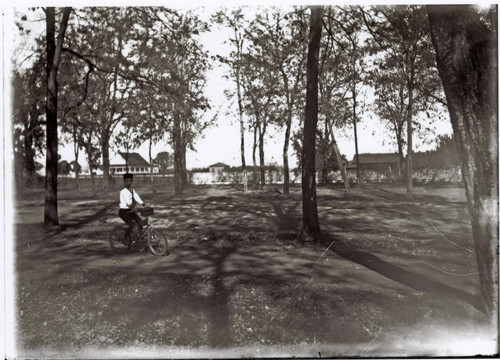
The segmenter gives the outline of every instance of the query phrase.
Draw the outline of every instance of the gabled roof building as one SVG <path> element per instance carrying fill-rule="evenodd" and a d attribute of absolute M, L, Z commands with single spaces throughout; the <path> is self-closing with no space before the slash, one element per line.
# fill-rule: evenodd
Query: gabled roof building
<path fill-rule="evenodd" d="M 399 155 L 396 153 L 368 153 L 364 154 L 359 154 L 359 168 L 362 172 L 364 170 L 385 171 L 397 171 L 399 163 Z M 354 154 L 353 160 L 348 163 L 347 168 L 349 170 L 355 170 L 357 166 L 357 158 Z"/>
<path fill-rule="evenodd" d="M 110 174 L 114 174 L 118 175 L 123 174 L 127 172 L 135 174 L 149 174 L 151 170 L 151 165 L 140 154 L 131 152 L 127 153 L 123 152 L 118 152 L 118 154 L 110 160 Z M 153 172 L 157 173 L 157 169 L 153 168 Z"/>

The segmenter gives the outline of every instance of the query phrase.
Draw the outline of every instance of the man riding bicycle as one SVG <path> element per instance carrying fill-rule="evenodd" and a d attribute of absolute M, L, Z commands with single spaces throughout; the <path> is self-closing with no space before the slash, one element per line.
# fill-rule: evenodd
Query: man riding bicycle
<path fill-rule="evenodd" d="M 133 179 L 133 174 L 129 173 L 125 173 L 123 176 L 124 184 L 124 188 L 120 192 L 119 216 L 128 226 L 127 232 L 133 236 L 134 240 L 142 233 L 143 221 L 137 213 L 139 209 L 138 205 L 142 205 L 144 207 L 146 204 L 132 187 Z M 140 232 L 134 235 L 134 228 L 136 224 Z"/>

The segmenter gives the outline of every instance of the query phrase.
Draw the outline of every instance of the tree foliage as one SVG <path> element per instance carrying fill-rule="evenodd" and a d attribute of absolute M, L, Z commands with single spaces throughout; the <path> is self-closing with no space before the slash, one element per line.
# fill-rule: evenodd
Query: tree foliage
<path fill-rule="evenodd" d="M 400 170 L 406 158 L 408 171 L 411 171 L 412 135 L 414 128 L 421 137 L 428 135 L 428 127 L 416 126 L 418 114 L 425 114 L 432 120 L 432 114 L 437 112 L 436 104 L 439 102 L 443 88 L 437 79 L 437 70 L 433 59 L 434 55 L 430 40 L 430 35 L 425 16 L 425 10 L 422 6 L 409 5 L 407 6 L 381 6 L 363 10 L 365 24 L 372 37 L 367 41 L 373 55 L 369 78 L 371 84 L 375 91 L 375 98 L 374 106 L 375 112 L 382 120 L 387 122 L 395 137 L 400 159 Z M 409 189 L 411 193 L 411 175 L 407 175 Z M 407 149 L 405 158 L 403 150 L 405 145 Z"/>
<path fill-rule="evenodd" d="M 208 102 L 204 96 L 205 74 L 209 66 L 206 54 L 197 38 L 198 34 L 208 29 L 207 25 L 191 12 L 182 13 L 166 8 L 148 7 L 144 8 L 84 8 L 78 10 L 75 21 L 71 29 L 71 40 L 65 49 L 79 70 L 74 77 L 67 77 L 68 103 L 67 114 L 73 113 L 91 127 L 87 132 L 87 151 L 93 148 L 88 144 L 98 141 L 101 153 L 105 188 L 109 181 L 109 153 L 112 142 L 119 149 L 132 149 L 148 140 L 151 146 L 164 139 L 170 140 L 178 159 L 176 176 L 178 193 L 186 183 L 185 152 L 188 147 L 193 148 L 194 140 L 210 122 L 201 119 L 203 113 L 208 107 Z M 132 21 L 135 26 L 128 26 Z"/>
<path fill-rule="evenodd" d="M 12 96 L 14 160 L 16 183 L 25 185 L 33 183 L 36 178 L 36 169 L 42 166 L 36 162 L 37 155 L 42 153 L 45 144 L 44 119 L 44 108 L 45 90 L 43 86 L 43 82 L 37 79 L 45 79 L 42 62 L 43 58 L 39 57 L 38 60 L 33 63 L 32 67 L 24 70 L 15 70 L 12 77 L 13 98 Z"/>
<path fill-rule="evenodd" d="M 304 103 L 305 67 L 307 52 L 307 19 L 305 9 L 299 8 L 288 9 L 272 8 L 267 13 L 257 18 L 256 24 L 260 30 L 252 32 L 255 38 L 254 43 L 262 59 L 270 67 L 268 71 L 278 75 L 272 78 L 268 86 L 273 86 L 277 98 L 276 107 L 277 115 L 272 119 L 275 125 L 284 129 L 284 140 L 282 157 L 284 170 L 284 182 L 283 193 L 289 193 L 289 168 L 288 155 L 293 117 L 303 109 Z"/>
<path fill-rule="evenodd" d="M 153 164 L 159 167 L 159 170 L 160 174 L 166 174 L 168 170 L 172 168 L 173 162 L 173 155 L 168 152 L 163 151 L 158 153 L 153 162 Z"/>
<path fill-rule="evenodd" d="M 321 63 L 327 74 L 333 70 L 333 76 L 326 77 L 334 80 L 333 84 L 325 85 L 323 92 L 328 98 L 335 94 L 335 98 L 331 101 L 332 107 L 327 101 L 324 107 L 325 115 L 325 135 L 327 131 L 328 120 L 332 122 L 330 126 L 333 138 L 334 125 L 337 129 L 352 125 L 354 133 L 354 143 L 356 158 L 359 153 L 358 138 L 358 126 L 365 106 L 362 91 L 366 78 L 366 56 L 367 48 L 364 38 L 365 34 L 362 25 L 362 17 L 361 10 L 353 5 L 344 7 L 332 7 L 328 8 L 325 21 L 328 40 L 324 47 L 324 59 Z M 357 166 L 356 174 L 359 181 L 359 166 Z M 343 180 L 347 183 L 346 175 Z"/>

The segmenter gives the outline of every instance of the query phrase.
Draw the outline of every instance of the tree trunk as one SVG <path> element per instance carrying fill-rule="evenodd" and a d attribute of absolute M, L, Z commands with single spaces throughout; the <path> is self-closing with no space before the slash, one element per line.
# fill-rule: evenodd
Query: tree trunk
<path fill-rule="evenodd" d="M 150 177 L 151 185 L 153 193 L 155 193 L 156 192 L 154 186 L 153 166 L 152 151 L 152 138 L 150 138 L 149 145 L 149 155 L 150 173 Z"/>
<path fill-rule="evenodd" d="M 407 196 L 412 196 L 413 190 L 413 184 L 412 180 L 413 174 L 413 163 L 412 134 L 412 129 L 413 131 L 412 122 L 412 117 L 409 113 L 407 123 L 407 156 L 406 167 L 407 187 Z M 409 101 L 411 102 L 411 98 Z"/>
<path fill-rule="evenodd" d="M 333 133 L 332 134 L 333 144 L 334 150 L 338 165 L 340 169 L 341 173 L 344 183 L 346 192 L 349 192 L 350 190 L 349 180 L 342 160 L 336 141 L 335 141 Z"/>
<path fill-rule="evenodd" d="M 350 190 L 349 180 L 347 174 L 346 170 L 343 163 L 334 134 L 333 129 L 333 127 L 330 123 L 330 131 L 333 145 L 335 154 L 339 168 L 340 168 L 341 173 L 344 183 L 346 192 L 349 192 Z"/>
<path fill-rule="evenodd" d="M 292 121 L 292 117 L 293 107 L 294 102 L 293 95 L 291 95 L 286 98 L 292 98 L 288 101 L 287 108 L 288 106 L 287 114 L 284 143 L 283 150 L 283 170 L 284 174 L 283 193 L 285 194 L 289 194 L 290 190 L 289 162 L 288 155 L 289 146 Z M 288 93 L 288 84 L 286 87 Z M 286 78 L 285 74 L 282 75 Z"/>
<path fill-rule="evenodd" d="M 498 95 L 497 91 L 498 81 L 496 27 L 493 32 L 484 25 L 472 6 L 427 6 L 433 45 L 436 51 L 437 65 L 446 95 L 451 122 L 462 162 L 462 172 L 471 220 L 480 282 L 480 292 L 486 311 L 492 315 L 492 319 L 496 321 L 498 309 L 498 127 Z"/>
<path fill-rule="evenodd" d="M 257 142 L 257 127 L 255 127 L 254 130 L 254 136 L 252 153 L 253 167 L 253 185 L 254 189 L 257 189 L 258 187 L 259 181 L 258 183 L 257 168 L 256 158 Z"/>
<path fill-rule="evenodd" d="M 46 154 L 45 199 L 44 216 L 44 225 L 50 227 L 59 225 L 57 203 L 57 186 L 58 164 L 58 150 L 57 105 L 58 90 L 57 75 L 61 56 L 63 40 L 69 19 L 71 8 L 64 8 L 63 15 L 56 44 L 55 33 L 55 7 L 48 7 L 46 10 L 46 32 L 47 54 L 47 65 L 46 69 L 47 77 L 46 122 L 46 145 L 47 149 Z"/>
<path fill-rule="evenodd" d="M 33 146 L 34 139 L 32 130 L 33 129 L 29 128 L 25 130 L 24 145 L 24 169 L 26 173 L 25 183 L 30 184 L 34 183 L 36 178 L 35 156 L 34 145 Z"/>
<path fill-rule="evenodd" d="M 289 169 L 288 152 L 289 144 L 290 130 L 291 126 L 287 122 L 285 133 L 285 140 L 283 150 L 283 174 L 284 178 L 283 191 L 284 194 L 289 194 L 290 190 L 290 182 Z"/>
<path fill-rule="evenodd" d="M 46 35 L 47 39 L 47 89 L 46 112 L 46 144 L 47 148 L 46 155 L 45 202 L 44 225 L 49 226 L 58 225 L 57 198 L 58 147 L 57 126 L 57 87 L 56 70 L 53 65 L 55 50 L 55 17 L 54 8 L 47 8 L 47 31 Z"/>
<path fill-rule="evenodd" d="M 103 183 L 102 185 L 104 189 L 108 189 L 110 184 L 110 179 L 109 168 L 110 164 L 109 157 L 109 137 L 110 137 L 107 133 L 103 135 L 102 144 L 101 142 L 102 157 L 103 165 L 102 163 L 103 171 Z"/>
<path fill-rule="evenodd" d="M 303 143 L 302 166 L 302 187 L 303 209 L 303 225 L 315 239 L 321 234 L 319 223 L 317 207 L 315 170 L 315 156 L 316 152 L 315 145 L 318 115 L 318 63 L 322 26 L 323 7 L 314 5 L 311 9 L 311 18 L 307 64 L 307 85 Z"/>
<path fill-rule="evenodd" d="M 77 185 L 77 190 L 80 191 L 80 184 L 79 173 L 80 171 L 78 162 L 79 158 L 79 146 L 77 136 L 74 136 L 74 146 L 75 164 L 74 168 L 75 172 L 75 178 Z M 74 131 L 79 131 L 75 129 Z"/>
<path fill-rule="evenodd" d="M 401 181 L 403 177 L 403 168 L 405 163 L 405 159 L 403 149 L 403 143 L 401 137 L 401 135 L 397 135 L 397 142 L 399 159 L 398 164 L 398 180 Z"/>
<path fill-rule="evenodd" d="M 242 173 L 243 191 L 245 194 L 248 193 L 248 182 L 247 177 L 246 166 L 244 148 L 244 125 L 242 115 L 240 111 L 240 126 L 241 144 L 240 148 L 242 167 Z"/>
<path fill-rule="evenodd" d="M 181 124 L 181 114 L 176 114 L 174 118 L 174 127 L 173 131 L 174 143 L 174 191 L 175 195 L 181 195 L 184 189 L 184 180 L 185 174 L 183 174 L 183 144 Z"/>
<path fill-rule="evenodd" d="M 413 191 L 413 128 L 412 120 L 413 110 L 413 89 L 414 85 L 413 82 L 415 69 L 414 68 L 414 59 L 411 59 L 410 70 L 410 77 L 408 87 L 408 110 L 407 117 L 408 115 L 407 124 L 407 146 L 408 144 L 407 153 L 407 196 L 411 198 Z"/>
<path fill-rule="evenodd" d="M 181 174 L 182 188 L 183 190 L 186 189 L 189 183 L 188 175 L 186 165 L 186 145 L 184 144 L 182 148 L 181 157 Z"/>
<path fill-rule="evenodd" d="M 357 94 L 356 85 L 354 84 L 352 88 L 353 102 L 353 121 L 354 133 L 355 143 L 356 165 L 356 178 L 358 184 L 360 179 L 359 157 L 358 143 L 357 124 L 357 104 L 356 100 Z"/>
<path fill-rule="evenodd" d="M 38 122 L 39 112 L 38 108 L 38 104 L 34 104 L 29 113 L 28 127 L 26 131 L 25 140 L 25 167 L 27 174 L 27 179 L 26 179 L 28 183 L 34 183 L 36 179 L 36 169 L 35 162 L 36 154 L 34 146 L 35 132 Z"/>
<path fill-rule="evenodd" d="M 324 140 L 321 145 L 321 156 L 323 159 L 321 166 L 322 166 L 321 171 L 321 177 L 320 184 L 323 185 L 327 185 L 328 183 L 328 170 L 329 172 L 328 166 L 329 152 L 330 150 L 328 142 L 329 134 L 328 126 L 328 122 L 325 118 L 324 136 Z"/>
<path fill-rule="evenodd" d="M 261 130 L 260 126 L 259 129 L 259 154 L 260 176 L 260 180 L 261 188 L 263 189 L 266 183 L 265 172 L 264 150 L 264 139 L 266 128 L 266 124 L 264 123 Z"/>
<path fill-rule="evenodd" d="M 244 128 L 243 111 L 240 80 L 239 66 L 240 66 L 239 62 L 237 63 L 236 70 L 236 74 L 237 96 L 238 106 L 240 126 L 240 152 L 241 156 L 243 184 L 244 190 L 245 195 L 248 191 L 248 185 L 246 169 L 245 154 Z M 235 39 L 238 43 L 237 44 L 238 53 L 237 51 L 238 62 L 240 59 L 241 52 L 240 49 L 240 41 L 237 35 L 237 31 L 235 28 Z"/>
<path fill-rule="evenodd" d="M 288 153 L 292 121 L 294 100 L 294 95 L 290 93 L 288 81 L 288 76 L 284 68 L 280 66 L 282 77 L 284 82 L 284 86 L 287 103 L 287 108 L 285 126 L 285 136 L 283 150 L 283 170 L 284 174 L 283 193 L 288 195 L 290 190 L 289 168 Z"/>
<path fill-rule="evenodd" d="M 186 118 L 180 118 L 183 120 L 181 124 L 182 124 L 181 130 L 182 128 L 182 130 L 180 138 L 181 140 L 181 154 L 180 152 L 181 158 L 181 172 L 182 188 L 183 190 L 187 188 L 189 184 L 188 174 L 186 164 L 186 155 L 187 147 L 188 139 L 187 141 L 188 125 L 188 119 Z"/>
<path fill-rule="evenodd" d="M 182 148 L 174 149 L 174 189 L 175 195 L 179 195 L 183 193 L 185 186 L 186 181 L 187 183 L 187 175 L 185 169 L 185 152 Z"/>
<path fill-rule="evenodd" d="M 95 186 L 95 179 L 93 169 L 93 161 L 92 163 L 93 155 L 92 151 L 91 138 L 89 134 L 89 136 L 87 146 L 87 155 L 88 159 L 89 169 L 91 180 L 91 185 L 93 197 L 97 196 L 96 195 Z"/>
<path fill-rule="evenodd" d="M 125 145 L 125 172 L 128 173 L 130 172 L 129 168 L 128 157 L 129 153 L 128 146 L 128 141 Z"/>

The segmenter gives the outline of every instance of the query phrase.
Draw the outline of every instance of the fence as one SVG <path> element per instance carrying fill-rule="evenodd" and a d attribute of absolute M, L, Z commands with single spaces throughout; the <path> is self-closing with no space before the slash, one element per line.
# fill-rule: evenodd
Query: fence
<path fill-rule="evenodd" d="M 242 172 L 226 171 L 218 172 L 189 172 L 188 176 L 190 184 L 199 185 L 243 184 Z M 413 178 L 416 183 L 461 183 L 462 177 L 460 168 L 453 168 L 451 169 L 419 169 L 414 172 Z M 370 182 L 377 183 L 398 181 L 398 174 L 393 172 L 385 171 L 366 170 L 360 172 L 360 180 L 364 182 Z M 283 184 L 284 181 L 283 170 L 279 169 L 265 171 L 266 184 Z M 173 174 L 167 174 L 163 175 L 155 174 L 153 177 L 153 183 L 160 185 L 168 185 L 173 183 Z M 143 175 L 134 175 L 134 182 L 135 186 L 151 183 L 151 177 L 148 173 Z M 342 176 L 340 171 L 330 171 L 328 174 L 328 182 L 334 184 L 343 182 Z M 301 174 L 295 171 L 289 171 L 290 184 L 301 184 Z M 76 184 L 76 179 L 68 176 L 58 176 L 58 182 L 62 185 Z M 81 185 L 91 185 L 91 179 L 90 175 L 80 175 L 79 180 Z M 94 175 L 94 186 L 102 186 L 103 179 L 103 175 Z M 116 175 L 112 177 L 116 186 L 122 187 L 122 177 Z M 356 182 L 356 173 L 349 171 L 347 174 L 350 182 Z M 247 172 L 247 181 L 252 184 L 253 178 L 253 172 Z M 321 176 L 318 171 L 317 176 L 317 181 L 319 181 Z M 260 172 L 257 172 L 257 179 L 260 179 Z"/>
<path fill-rule="evenodd" d="M 414 172 L 413 178 L 416 183 L 460 183 L 462 179 L 460 167 L 450 169 L 420 169 Z M 190 178 L 192 184 L 199 185 L 224 184 L 242 184 L 242 172 L 223 171 L 221 172 L 192 172 Z M 385 171 L 365 170 L 360 172 L 360 180 L 364 182 L 382 183 L 383 182 L 394 182 L 399 181 L 397 172 Z M 266 184 L 281 184 L 284 182 L 282 169 L 265 171 Z M 343 183 L 341 172 L 339 171 L 330 171 L 328 174 L 328 183 Z M 290 171 L 290 184 L 301 184 L 301 174 L 295 171 Z M 351 171 L 346 174 L 350 182 L 356 182 L 356 173 Z M 253 175 L 251 172 L 247 172 L 248 182 L 252 181 Z M 321 175 L 317 171 L 317 182 L 319 182 Z M 258 179 L 260 179 L 260 172 L 257 172 Z"/>

